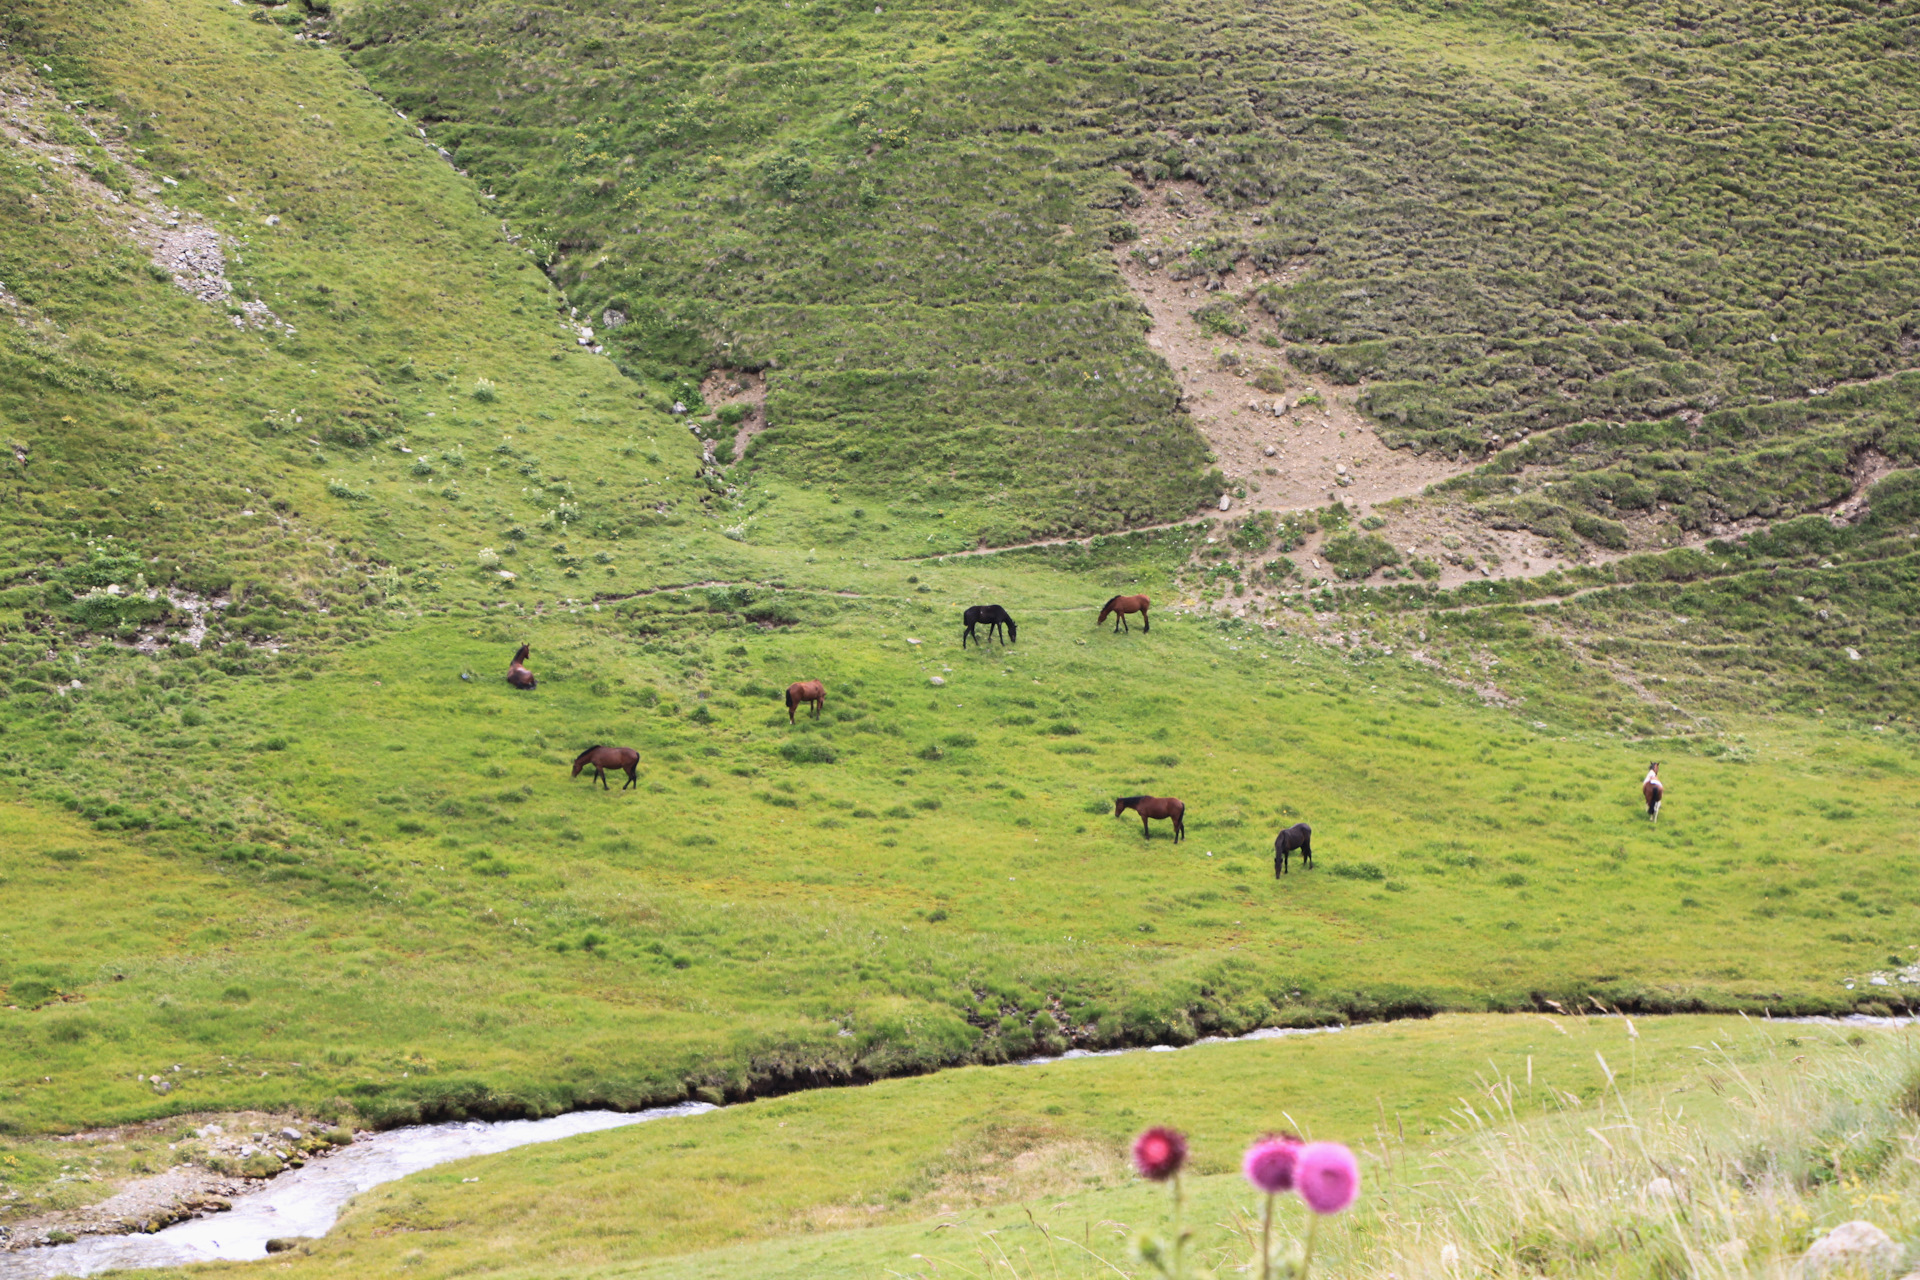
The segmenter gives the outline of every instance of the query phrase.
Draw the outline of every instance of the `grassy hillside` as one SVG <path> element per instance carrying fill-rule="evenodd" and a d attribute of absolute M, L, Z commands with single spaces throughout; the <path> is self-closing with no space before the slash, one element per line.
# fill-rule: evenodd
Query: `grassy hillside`
<path fill-rule="evenodd" d="M 1787 5 L 1693 14 L 1662 4 L 1190 6 L 862 6 L 821 3 L 721 14 L 696 6 L 551 6 L 353 0 L 331 21 L 381 90 L 433 123 L 434 135 L 491 186 L 550 253 L 550 271 L 595 316 L 609 306 L 634 318 L 608 339 L 634 367 L 701 374 L 711 364 L 768 370 L 770 431 L 752 455 L 765 470 L 884 487 L 935 507 L 963 502 L 985 538 L 1166 517 L 1193 500 L 1191 443 L 1099 246 L 1127 239 L 1142 185 L 1192 178 L 1241 217 L 1156 249 L 1158 269 L 1274 314 L 1293 364 L 1366 386 L 1361 402 L 1396 442 L 1475 459 L 1526 438 L 1524 502 L 1500 501 L 1482 513 L 1605 544 L 1623 515 L 1694 530 L 1825 506 L 1848 494 L 1863 451 L 1914 462 L 1912 386 L 1892 384 L 1870 409 L 1834 412 L 1823 393 L 1913 365 L 1909 140 L 1899 124 L 1916 101 L 1903 8 L 1808 14 Z M 1218 321 L 1224 339 L 1246 329 L 1229 304 Z M 1831 103 L 1864 92 L 1871 108 L 1835 113 Z"/>

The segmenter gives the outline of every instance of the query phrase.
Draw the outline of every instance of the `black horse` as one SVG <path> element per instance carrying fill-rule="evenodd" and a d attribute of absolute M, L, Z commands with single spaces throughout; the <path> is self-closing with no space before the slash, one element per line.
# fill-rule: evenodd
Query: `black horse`
<path fill-rule="evenodd" d="M 1297 849 L 1302 855 L 1303 869 L 1312 869 L 1311 828 L 1307 823 L 1300 823 L 1279 832 L 1275 842 L 1275 877 L 1279 877 L 1287 872 L 1290 854 Z"/>
<path fill-rule="evenodd" d="M 1017 639 L 1017 625 L 1004 608 L 998 605 L 978 605 L 967 608 L 963 615 L 963 650 L 970 636 L 976 643 L 982 643 L 976 629 L 977 624 L 988 624 L 988 640 L 992 638 L 996 630 L 1002 626 L 1006 629 L 1003 643 L 1013 644 Z"/>

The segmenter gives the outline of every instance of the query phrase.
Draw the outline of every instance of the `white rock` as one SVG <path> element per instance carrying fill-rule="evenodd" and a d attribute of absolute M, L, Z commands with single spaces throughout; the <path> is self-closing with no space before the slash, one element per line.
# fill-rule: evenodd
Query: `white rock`
<path fill-rule="evenodd" d="M 1882 1229 L 1865 1220 L 1855 1220 L 1840 1225 L 1815 1242 L 1804 1255 L 1803 1264 L 1810 1271 L 1839 1266 L 1862 1272 L 1880 1271 L 1891 1273 L 1902 1262 L 1903 1250 Z"/>
<path fill-rule="evenodd" d="M 1845 650 L 1847 656 L 1850 661 L 1857 662 L 1862 660 L 1862 655 L 1856 650 L 1848 646 Z"/>
<path fill-rule="evenodd" d="M 1270 457 L 1276 456 L 1277 450 L 1274 445 L 1269 444 L 1264 447 L 1263 452 L 1265 456 Z"/>
<path fill-rule="evenodd" d="M 280 1132 L 281 1136 L 290 1141 L 297 1141 L 303 1136 L 300 1131 L 291 1127 L 285 1127 Z"/>
<path fill-rule="evenodd" d="M 929 683 L 934 686 L 943 686 L 946 682 L 943 677 L 937 676 L 933 676 L 929 678 Z"/>
<path fill-rule="evenodd" d="M 1647 1183 L 1643 1191 L 1648 1200 L 1672 1200 L 1676 1198 L 1677 1192 L 1675 1187 L 1671 1180 L 1665 1177 L 1656 1177 Z"/>
<path fill-rule="evenodd" d="M 1336 474 L 1341 475 L 1345 475 L 1347 472 L 1347 468 L 1345 464 L 1336 464 Z"/>
<path fill-rule="evenodd" d="M 919 638 L 913 638 L 909 637 L 906 642 L 910 645 L 917 646 L 923 643 Z"/>
<path fill-rule="evenodd" d="M 1227 511 L 1231 508 L 1232 500 L 1231 495 L 1227 494 L 1222 494 L 1219 499 L 1218 505 L 1218 509 L 1223 512 Z"/>

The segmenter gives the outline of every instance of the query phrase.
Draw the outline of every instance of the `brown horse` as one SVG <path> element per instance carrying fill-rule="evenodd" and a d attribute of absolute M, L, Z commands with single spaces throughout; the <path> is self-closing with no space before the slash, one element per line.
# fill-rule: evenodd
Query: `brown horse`
<path fill-rule="evenodd" d="M 1642 794 L 1647 806 L 1647 814 L 1651 822 L 1657 822 L 1663 798 L 1664 787 L 1658 776 L 1659 762 L 1652 762 L 1643 783 Z"/>
<path fill-rule="evenodd" d="M 786 691 L 786 705 L 789 711 L 790 723 L 794 723 L 796 708 L 800 703 L 811 703 L 813 718 L 818 719 L 824 706 L 825 692 L 823 683 L 817 680 L 792 683 Z"/>
<path fill-rule="evenodd" d="M 571 776 L 577 778 L 584 768 L 593 767 L 595 777 L 605 790 L 609 789 L 606 782 L 604 770 L 608 767 L 626 771 L 628 779 L 622 790 L 637 786 L 637 766 L 640 753 L 630 748 L 595 745 L 582 752 L 573 763 Z"/>
<path fill-rule="evenodd" d="M 1126 615 L 1136 613 L 1142 615 L 1143 633 L 1150 631 L 1150 619 L 1148 615 L 1151 600 L 1145 595 L 1115 596 L 1103 606 L 1095 625 L 1104 622 L 1110 613 L 1115 616 L 1114 630 L 1118 631 L 1125 627 L 1130 631 L 1130 626 L 1126 622 Z"/>
<path fill-rule="evenodd" d="M 1173 825 L 1175 842 L 1179 844 L 1184 838 L 1184 802 L 1175 798 L 1160 798 L 1147 796 L 1116 797 L 1114 817 L 1119 817 L 1127 808 L 1133 808 L 1142 818 L 1143 838 L 1150 839 L 1148 819 L 1155 818 L 1170 819 Z"/>
<path fill-rule="evenodd" d="M 537 682 L 535 676 L 523 665 L 530 654 L 530 644 L 523 644 L 514 655 L 507 673 L 507 682 L 516 688 L 528 690 L 535 689 Z"/>

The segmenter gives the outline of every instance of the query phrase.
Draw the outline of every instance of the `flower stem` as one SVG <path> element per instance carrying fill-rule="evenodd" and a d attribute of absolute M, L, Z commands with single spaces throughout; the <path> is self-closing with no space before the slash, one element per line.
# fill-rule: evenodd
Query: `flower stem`
<path fill-rule="evenodd" d="M 1304 1246 L 1301 1268 L 1295 1280 L 1307 1280 L 1312 1259 L 1315 1236 L 1320 1215 L 1316 1213 L 1311 1218 L 1309 1222 L 1309 1228 Z"/>
<path fill-rule="evenodd" d="M 1270 1242 L 1272 1215 L 1275 1197 L 1273 1193 L 1268 1193 L 1263 1218 L 1261 1245 L 1261 1280 L 1271 1280 L 1271 1253 Z"/>
<path fill-rule="evenodd" d="M 1184 1196 L 1182 1181 L 1177 1171 L 1172 1180 L 1174 1207 L 1173 1231 L 1174 1263 L 1173 1280 L 1180 1280 L 1184 1273 L 1184 1252 L 1186 1241 L 1181 1222 Z"/>

